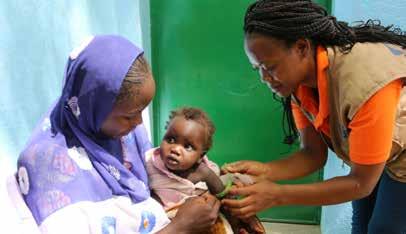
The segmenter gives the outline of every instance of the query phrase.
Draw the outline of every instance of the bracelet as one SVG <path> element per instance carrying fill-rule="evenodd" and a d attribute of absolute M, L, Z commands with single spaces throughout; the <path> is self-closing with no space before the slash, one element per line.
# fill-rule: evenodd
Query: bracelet
<path fill-rule="evenodd" d="M 216 193 L 216 197 L 220 199 L 227 195 L 230 190 L 232 186 L 232 181 L 231 179 L 227 181 L 225 188 L 223 191 L 217 194 Z"/>

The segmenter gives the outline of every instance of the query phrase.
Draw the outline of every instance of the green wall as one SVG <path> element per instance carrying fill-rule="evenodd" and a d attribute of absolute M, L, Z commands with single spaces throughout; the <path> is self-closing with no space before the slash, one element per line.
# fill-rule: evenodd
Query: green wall
<path fill-rule="evenodd" d="M 243 16 L 249 3 L 254 1 L 244 0 L 223 1 L 213 0 L 173 0 L 169 1 L 155 0 L 150 0 L 149 8 L 150 16 L 151 55 L 153 72 L 157 82 L 157 93 L 153 105 L 153 127 L 154 143 L 160 142 L 170 110 L 182 106 L 193 106 L 203 108 L 213 120 L 217 128 L 212 149 L 209 153 L 209 157 L 220 165 L 227 162 L 246 159 L 264 161 L 274 160 L 296 150 L 298 146 L 290 147 L 281 143 L 283 138 L 281 126 L 282 118 L 281 105 L 273 99 L 273 95 L 267 87 L 261 83 L 258 74 L 252 70 L 243 50 Z M 263 220 L 305 223 L 319 223 L 321 207 L 301 207 L 275 207 L 261 214 Z M 319 181 L 322 173 L 318 172 L 302 180 L 285 182 L 283 183 L 299 183 Z"/>

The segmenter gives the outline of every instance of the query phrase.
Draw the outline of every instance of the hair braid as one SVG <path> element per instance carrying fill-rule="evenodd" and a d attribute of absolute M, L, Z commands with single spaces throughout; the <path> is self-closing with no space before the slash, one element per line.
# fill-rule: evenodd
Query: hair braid
<path fill-rule="evenodd" d="M 120 88 L 119 94 L 117 95 L 115 103 L 117 104 L 139 95 L 140 89 L 146 80 L 152 78 L 152 74 L 149 66 L 146 60 L 143 55 L 140 55 L 133 63 L 130 67 L 124 79 Z"/>
<path fill-rule="evenodd" d="M 356 42 L 384 42 L 399 45 L 406 49 L 406 33 L 399 28 L 393 27 L 393 25 L 387 26 L 383 26 L 380 21 L 376 20 L 359 21 L 355 26 L 349 26 L 347 22 L 339 21 L 334 17 L 328 14 L 324 8 L 310 0 L 261 0 L 250 5 L 246 13 L 244 21 L 244 29 L 245 33 L 257 32 L 272 36 L 285 41 L 291 43 L 300 38 L 309 38 L 315 45 L 332 46 L 338 46 L 342 52 L 349 52 Z"/>
<path fill-rule="evenodd" d="M 301 38 L 309 39 L 313 45 L 332 46 L 338 46 L 343 53 L 349 53 L 356 42 L 378 42 L 394 44 L 406 48 L 406 33 L 399 28 L 392 26 L 383 26 L 379 20 L 367 20 L 366 22 L 360 21 L 353 26 L 349 26 L 348 22 L 339 21 L 334 17 L 328 14 L 324 8 L 310 0 L 259 0 L 248 7 L 244 21 L 244 30 L 245 34 L 256 33 L 267 35 L 285 41 L 288 46 Z M 294 142 L 298 134 L 295 126 L 294 126 L 290 102 L 290 98 L 282 98 L 284 110 L 283 120 L 284 122 L 285 142 L 289 144 Z"/>

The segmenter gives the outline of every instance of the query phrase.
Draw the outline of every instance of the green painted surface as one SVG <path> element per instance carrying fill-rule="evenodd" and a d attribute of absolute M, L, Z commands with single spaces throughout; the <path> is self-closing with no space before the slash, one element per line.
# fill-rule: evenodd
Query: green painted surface
<path fill-rule="evenodd" d="M 320 4 L 325 7 L 325 8 L 330 14 L 332 11 L 332 1 L 334 0 L 317 0 L 319 1 L 314 1 Z"/>
<path fill-rule="evenodd" d="M 203 108 L 213 120 L 217 128 L 212 149 L 209 153 L 209 157 L 220 165 L 229 162 L 246 159 L 265 161 L 277 159 L 296 150 L 298 146 L 290 147 L 281 143 L 283 138 L 281 126 L 282 113 L 280 104 L 274 100 L 269 89 L 261 83 L 258 74 L 252 70 L 243 50 L 243 16 L 249 3 L 254 1 L 244 0 L 223 1 L 213 0 L 150 0 L 151 46 L 152 67 L 157 83 L 157 93 L 153 105 L 154 143 L 160 142 L 170 110 L 182 106 L 193 106 Z M 311 223 L 319 223 L 321 207 L 301 207 L 295 206 L 273 208 L 261 214 L 261 219 L 286 222 Z M 321 173 L 316 173 L 302 180 L 286 182 L 293 183 L 313 182 L 321 179 Z"/>

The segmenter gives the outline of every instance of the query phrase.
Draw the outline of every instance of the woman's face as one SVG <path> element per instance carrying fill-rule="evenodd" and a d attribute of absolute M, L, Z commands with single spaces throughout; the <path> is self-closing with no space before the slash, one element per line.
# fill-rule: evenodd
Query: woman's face
<path fill-rule="evenodd" d="M 168 169 L 176 173 L 185 171 L 191 168 L 200 160 L 204 153 L 205 135 L 204 126 L 193 120 L 187 120 L 183 117 L 177 115 L 170 123 L 160 147 L 161 151 L 161 158 Z"/>
<path fill-rule="evenodd" d="M 108 137 L 115 138 L 119 138 L 126 135 L 134 129 L 138 125 L 142 123 L 142 112 L 147 106 L 151 101 L 155 94 L 155 83 L 152 77 L 145 80 L 141 85 L 133 85 L 131 92 L 133 92 L 127 99 L 114 105 L 112 111 L 106 118 L 101 127 L 101 132 Z"/>
<path fill-rule="evenodd" d="M 301 39 L 295 42 L 292 46 L 288 47 L 283 41 L 259 34 L 254 33 L 246 35 L 244 45 L 245 51 L 248 58 L 253 67 L 259 71 L 262 82 L 266 84 L 271 90 L 273 92 L 282 97 L 286 97 L 292 94 L 300 84 L 311 86 L 317 85 L 316 84 L 314 53 L 308 40 Z"/>

